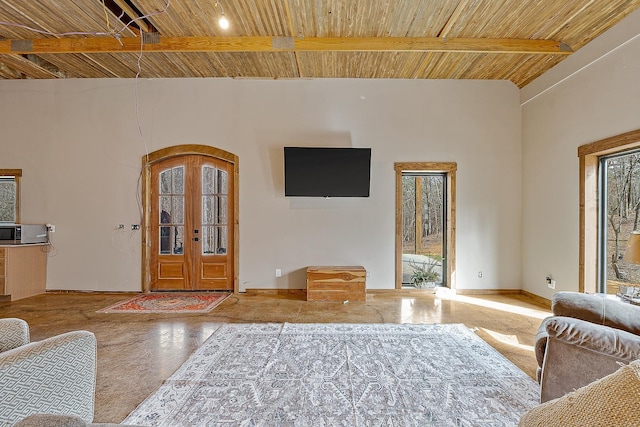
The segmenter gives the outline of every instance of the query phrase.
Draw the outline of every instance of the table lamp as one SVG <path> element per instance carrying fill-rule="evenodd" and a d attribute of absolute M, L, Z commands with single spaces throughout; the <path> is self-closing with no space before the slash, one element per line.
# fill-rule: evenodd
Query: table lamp
<path fill-rule="evenodd" d="M 628 241 L 623 259 L 624 262 L 635 264 L 640 264 L 640 232 L 633 231 L 630 235 Z"/>
<path fill-rule="evenodd" d="M 624 262 L 632 264 L 640 264 L 640 232 L 634 231 L 630 235 L 627 244 L 623 258 Z M 620 286 L 620 290 L 621 294 L 630 296 L 632 300 L 636 298 L 640 297 L 640 288 L 633 286 Z"/>

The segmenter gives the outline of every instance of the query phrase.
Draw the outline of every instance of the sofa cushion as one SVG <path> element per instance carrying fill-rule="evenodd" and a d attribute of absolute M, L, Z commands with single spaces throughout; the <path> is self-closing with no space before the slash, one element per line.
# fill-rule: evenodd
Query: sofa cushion
<path fill-rule="evenodd" d="M 519 427 L 577 427 L 590 426 L 594 427 L 605 426 L 628 427 L 640 425 L 640 411 L 636 410 L 640 396 L 640 360 L 636 360 L 628 365 L 624 365 L 615 372 L 588 385 L 557 399 L 542 404 L 526 413 L 520 420 Z"/>
<path fill-rule="evenodd" d="M 13 318 L 0 319 L 0 352 L 3 352 L 28 344 L 30 340 L 29 328 L 27 322 L 21 319 Z"/>
<path fill-rule="evenodd" d="M 575 292 L 559 292 L 553 295 L 552 304 L 552 310 L 555 316 L 562 316 L 571 317 L 584 320 L 593 323 L 607 326 L 623 330 L 640 336 L 640 307 L 614 299 L 607 298 L 600 296 Z"/>
<path fill-rule="evenodd" d="M 86 331 L 73 331 L 28 344 L 0 354 L 0 425 L 11 425 L 33 414 L 50 413 L 62 415 L 75 415 L 87 422 L 93 421 L 96 365 L 96 340 L 93 333 Z"/>
<path fill-rule="evenodd" d="M 547 331 L 547 323 L 554 317 L 546 317 L 541 323 L 536 334 L 534 342 L 534 352 L 536 359 L 538 363 L 538 367 L 542 367 L 544 359 L 544 356 L 549 335 Z"/>
<path fill-rule="evenodd" d="M 546 328 L 548 338 L 554 338 L 567 344 L 584 348 L 594 352 L 608 355 L 626 363 L 640 358 L 640 336 L 615 328 L 602 327 L 596 324 L 578 319 L 567 317 L 557 316 L 545 320 L 543 323 Z"/>

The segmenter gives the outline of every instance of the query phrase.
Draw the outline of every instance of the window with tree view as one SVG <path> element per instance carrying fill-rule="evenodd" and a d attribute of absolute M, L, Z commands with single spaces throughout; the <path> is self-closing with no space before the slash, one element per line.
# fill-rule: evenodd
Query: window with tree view
<path fill-rule="evenodd" d="M 19 214 L 20 210 L 19 202 L 20 198 L 20 189 L 19 182 L 21 175 L 21 170 L 6 170 L 0 169 L 0 223 L 18 223 L 20 218 Z"/>
<path fill-rule="evenodd" d="M 620 293 L 621 286 L 626 287 L 640 286 L 640 265 L 629 262 L 625 259 L 625 253 L 629 239 L 632 233 L 640 233 L 640 151 L 634 151 L 600 158 L 600 194 L 599 219 L 600 223 L 599 252 L 599 291 L 611 294 Z"/>

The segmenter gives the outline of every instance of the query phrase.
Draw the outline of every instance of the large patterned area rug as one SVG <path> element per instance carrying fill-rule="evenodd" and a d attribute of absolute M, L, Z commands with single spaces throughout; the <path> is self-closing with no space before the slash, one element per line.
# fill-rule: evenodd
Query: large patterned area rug
<path fill-rule="evenodd" d="M 538 387 L 534 381 L 465 326 L 458 324 L 431 325 L 359 324 L 224 324 L 151 396 L 129 415 L 123 423 L 146 426 L 345 426 L 515 426 L 523 413 L 538 404 Z"/>
<path fill-rule="evenodd" d="M 97 311 L 99 313 L 207 313 L 217 306 L 230 296 L 230 293 L 153 293 L 142 294 Z"/>

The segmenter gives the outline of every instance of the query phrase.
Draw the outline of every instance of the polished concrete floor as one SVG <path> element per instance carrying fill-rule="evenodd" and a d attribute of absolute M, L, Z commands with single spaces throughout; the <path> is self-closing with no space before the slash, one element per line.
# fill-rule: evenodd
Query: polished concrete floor
<path fill-rule="evenodd" d="M 19 317 L 29 322 L 32 340 L 36 341 L 60 333 L 81 329 L 92 331 L 96 335 L 98 343 L 98 365 L 95 416 L 95 422 L 120 422 L 182 364 L 192 352 L 210 336 L 216 323 L 225 322 L 260 323 L 265 322 L 320 323 L 462 323 L 477 331 L 478 335 L 533 378 L 537 367 L 532 349 L 535 333 L 542 319 L 550 314 L 549 310 L 539 306 L 522 295 L 482 296 L 454 296 L 442 291 L 435 295 L 425 290 L 369 292 L 366 302 L 338 303 L 304 301 L 304 294 L 274 295 L 233 295 L 208 314 L 103 314 L 95 311 L 128 298 L 134 294 L 92 293 L 51 293 L 12 302 L 0 302 L 0 317 Z"/>

